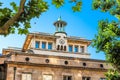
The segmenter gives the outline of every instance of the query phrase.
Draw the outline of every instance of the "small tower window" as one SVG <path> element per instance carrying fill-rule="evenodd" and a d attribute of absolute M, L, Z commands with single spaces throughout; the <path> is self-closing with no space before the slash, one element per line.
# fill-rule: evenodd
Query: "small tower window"
<path fill-rule="evenodd" d="M 40 42 L 39 41 L 35 41 L 35 48 L 39 48 Z"/>
<path fill-rule="evenodd" d="M 59 24 L 55 24 L 58 26 L 59 28 Z"/>
<path fill-rule="evenodd" d="M 42 42 L 42 49 L 46 49 L 46 42 Z"/>
<path fill-rule="evenodd" d="M 60 27 L 62 27 L 62 24 L 60 24 Z"/>

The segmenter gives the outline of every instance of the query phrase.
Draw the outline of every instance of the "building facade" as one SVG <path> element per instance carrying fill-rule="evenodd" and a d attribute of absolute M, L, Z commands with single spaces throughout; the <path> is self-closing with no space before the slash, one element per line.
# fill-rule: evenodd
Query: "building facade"
<path fill-rule="evenodd" d="M 99 60 L 93 59 L 90 58 L 90 55 L 87 50 L 87 47 L 90 45 L 91 41 L 83 38 L 70 36 L 67 36 L 67 34 L 65 31 L 65 27 L 67 24 L 66 22 L 61 20 L 61 18 L 59 18 L 54 24 L 56 31 L 54 34 L 42 33 L 41 32 L 37 33 L 29 33 L 27 36 L 22 48 L 16 48 L 10 47 L 12 48 L 3 49 L 2 55 L 0 58 L 0 80 L 105 80 L 105 74 L 109 68 L 113 68 L 103 60 Z"/>

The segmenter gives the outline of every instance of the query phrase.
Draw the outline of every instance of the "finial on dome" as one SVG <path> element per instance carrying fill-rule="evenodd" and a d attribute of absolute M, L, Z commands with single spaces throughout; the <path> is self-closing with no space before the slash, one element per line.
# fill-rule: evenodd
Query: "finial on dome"
<path fill-rule="evenodd" d="M 59 16 L 58 21 L 62 20 L 61 19 L 61 16 Z"/>

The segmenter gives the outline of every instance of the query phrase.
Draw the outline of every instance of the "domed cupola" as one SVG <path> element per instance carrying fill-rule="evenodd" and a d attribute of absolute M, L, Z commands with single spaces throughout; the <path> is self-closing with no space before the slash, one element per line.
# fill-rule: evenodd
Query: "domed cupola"
<path fill-rule="evenodd" d="M 64 21 L 62 21 L 61 17 L 61 15 L 55 23 L 54 21 L 54 26 L 56 27 L 56 31 L 55 34 L 58 33 L 65 33 L 66 34 L 65 30 L 65 26 L 68 24 Z"/>

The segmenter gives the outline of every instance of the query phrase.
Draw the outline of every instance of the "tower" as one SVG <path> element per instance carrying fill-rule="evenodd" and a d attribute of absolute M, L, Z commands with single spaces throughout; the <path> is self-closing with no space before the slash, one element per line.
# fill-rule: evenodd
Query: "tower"
<path fill-rule="evenodd" d="M 54 21 L 54 25 L 56 28 L 56 32 L 54 33 L 65 33 L 66 34 L 65 30 L 65 26 L 68 24 L 64 21 L 62 21 L 61 17 L 61 15 L 55 23 Z"/>
<path fill-rule="evenodd" d="M 65 26 L 68 24 L 66 22 L 61 19 L 61 18 L 60 16 L 56 22 L 54 22 L 54 25 L 56 29 L 55 36 L 57 37 L 56 40 L 56 48 L 57 50 L 66 51 L 67 49 L 66 50 L 67 46 L 67 41 L 66 36 L 67 38 L 67 33 L 65 31 Z"/>

